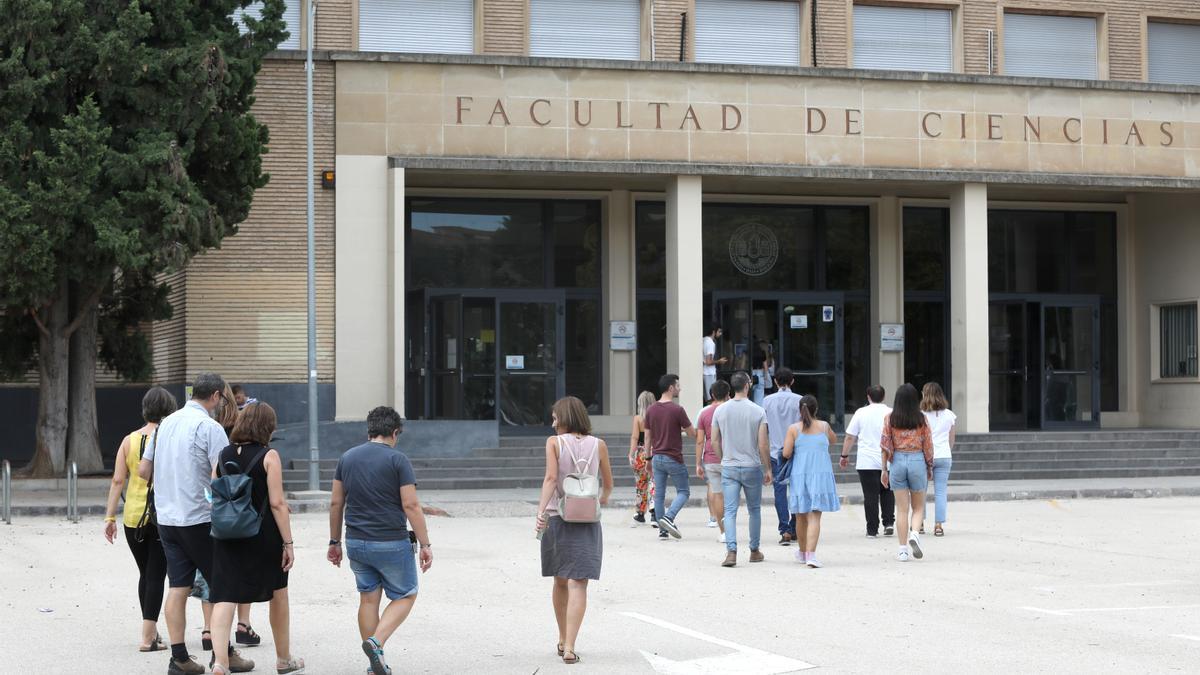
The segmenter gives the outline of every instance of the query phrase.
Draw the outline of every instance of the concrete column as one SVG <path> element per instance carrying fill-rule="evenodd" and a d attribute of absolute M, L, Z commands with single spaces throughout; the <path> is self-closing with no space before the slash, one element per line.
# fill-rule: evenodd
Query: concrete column
<path fill-rule="evenodd" d="M 603 262 L 602 364 L 604 376 L 603 392 L 605 414 L 609 416 L 626 416 L 634 414 L 636 391 L 635 352 L 610 350 L 608 340 L 610 321 L 635 321 L 635 293 L 634 262 L 636 258 L 633 201 L 628 190 L 616 190 L 611 192 L 606 204 Z"/>
<path fill-rule="evenodd" d="M 405 232 L 405 168 L 399 167 L 388 169 L 387 186 L 388 276 L 389 312 L 389 386 L 388 390 L 390 405 L 404 416 L 405 410 L 406 341 Z"/>
<path fill-rule="evenodd" d="M 987 232 L 988 218 L 987 185 L 979 183 L 968 183 L 952 187 L 950 211 L 950 262 L 951 270 L 950 301 L 953 395 L 952 408 L 958 416 L 959 432 L 982 433 L 989 431 L 989 321 Z"/>
<path fill-rule="evenodd" d="M 699 176 L 681 176 L 668 179 L 666 207 L 666 245 L 667 249 L 666 272 L 668 370 L 679 375 L 682 391 L 679 402 L 694 420 L 701 410 L 703 401 L 702 346 L 704 327 L 703 288 L 703 255 L 701 234 L 702 212 L 702 182 Z"/>
<path fill-rule="evenodd" d="M 336 192 L 335 277 L 335 366 L 338 385 L 335 418 L 340 421 L 364 420 L 371 409 L 389 400 L 389 378 L 379 365 L 387 362 L 389 353 L 388 331 L 377 330 L 380 317 L 390 315 L 390 279 L 387 157 L 338 155 L 335 164 L 339 184 Z"/>
<path fill-rule="evenodd" d="M 902 212 L 899 200 L 895 195 L 888 195 L 881 198 L 875 211 L 875 220 L 871 238 L 871 259 L 874 263 L 871 273 L 872 307 L 872 381 L 883 386 L 890 396 L 904 381 L 904 354 L 900 352 L 882 352 L 879 326 L 885 323 L 903 323 L 904 294 Z M 848 392 L 853 400 L 865 402 L 865 392 Z"/>

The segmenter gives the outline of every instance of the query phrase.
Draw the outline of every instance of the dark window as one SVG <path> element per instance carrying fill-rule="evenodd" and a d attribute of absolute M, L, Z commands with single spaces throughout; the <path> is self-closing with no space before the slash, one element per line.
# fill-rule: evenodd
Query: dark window
<path fill-rule="evenodd" d="M 870 268 L 868 210 L 861 207 L 825 207 L 817 211 L 822 217 L 825 235 L 826 259 L 826 273 L 825 288 L 833 290 L 865 290 L 869 288 Z"/>
<path fill-rule="evenodd" d="M 946 366 L 950 352 L 946 347 L 946 304 L 941 302 L 911 301 L 904 304 L 905 332 L 904 359 L 905 363 L 905 381 L 912 384 L 919 389 L 929 382 L 938 382 L 947 393 L 949 385 L 946 375 Z"/>
<path fill-rule="evenodd" d="M 1164 378 L 1197 377 L 1197 303 L 1192 303 L 1165 305 L 1160 307 L 1160 377 Z"/>
<path fill-rule="evenodd" d="M 1062 293 L 1116 296 L 1116 233 L 1115 214 L 1111 212 L 1074 212 L 993 210 L 989 212 L 988 250 L 989 264 L 989 290 L 994 293 Z"/>
<path fill-rule="evenodd" d="M 949 210 L 940 208 L 905 208 L 903 218 L 903 258 L 905 291 L 945 291 L 948 287 L 948 256 Z"/>
<path fill-rule="evenodd" d="M 600 341 L 600 303 L 593 299 L 576 300 L 569 298 L 566 302 L 565 325 L 566 377 L 565 386 L 566 394 L 580 398 L 590 413 L 595 414 L 601 410 Z"/>
<path fill-rule="evenodd" d="M 648 289 L 663 290 L 666 285 L 666 249 L 665 204 L 661 202 L 638 202 L 636 210 L 636 268 L 635 273 L 638 290 Z"/>
<path fill-rule="evenodd" d="M 410 288 L 432 287 L 453 288 L 540 288 L 545 286 L 545 262 L 543 236 L 543 209 L 541 203 L 515 200 L 480 200 L 430 199 L 410 201 L 411 233 Z"/>
<path fill-rule="evenodd" d="M 871 384 L 871 324 L 869 316 L 869 305 L 865 302 L 847 302 L 844 311 L 843 331 L 844 385 L 845 410 L 847 414 L 864 404 L 866 388 Z"/>
<path fill-rule="evenodd" d="M 552 203 L 554 262 L 554 286 L 565 288 L 598 288 L 600 284 L 600 232 L 601 228 L 599 203 L 592 201 L 565 201 Z"/>
<path fill-rule="evenodd" d="M 638 392 L 649 391 L 657 395 L 658 379 L 667 372 L 667 350 L 666 305 L 665 299 L 639 298 L 637 302 L 636 315 L 638 330 L 638 349 L 636 353 L 637 386 Z"/>

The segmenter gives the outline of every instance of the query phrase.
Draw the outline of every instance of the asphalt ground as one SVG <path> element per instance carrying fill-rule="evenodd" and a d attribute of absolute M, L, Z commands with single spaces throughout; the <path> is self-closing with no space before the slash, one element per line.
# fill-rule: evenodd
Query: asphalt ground
<path fill-rule="evenodd" d="M 924 560 L 896 562 L 896 540 L 866 539 L 859 505 L 825 516 L 819 557 L 827 567 L 811 571 L 792 560 L 795 547 L 778 547 L 772 514 L 764 511 L 764 564 L 747 564 L 744 509 L 740 515 L 741 560 L 732 570 L 720 566 L 724 553 L 701 508 L 687 507 L 676 520 L 685 538 L 661 543 L 650 526 L 630 527 L 629 512 L 612 508 L 605 514 L 603 579 L 591 585 L 588 611 L 577 647 L 583 663 L 565 667 L 554 653 L 556 637 L 548 580 L 542 579 L 532 516 L 431 518 L 434 566 L 424 577 L 414 612 L 386 648 L 396 673 L 764 673 L 816 669 L 834 672 L 1197 672 L 1200 666 L 1199 498 L 952 503 L 946 538 L 923 537 Z M 0 673 L 163 673 L 167 653 L 138 654 L 139 613 L 136 602 L 136 569 L 124 542 L 105 543 L 99 517 L 72 524 L 58 518 L 28 516 L 0 529 Z M 366 667 L 355 625 L 356 595 L 349 567 L 334 568 L 324 560 L 328 518 L 320 513 L 293 516 L 298 561 L 291 577 L 293 653 L 306 659 L 309 673 L 364 673 Z M 272 673 L 274 655 L 265 606 L 256 605 L 252 616 L 265 644 L 244 652 L 260 664 L 255 672 Z M 189 606 L 188 648 L 199 652 L 199 605 Z"/>

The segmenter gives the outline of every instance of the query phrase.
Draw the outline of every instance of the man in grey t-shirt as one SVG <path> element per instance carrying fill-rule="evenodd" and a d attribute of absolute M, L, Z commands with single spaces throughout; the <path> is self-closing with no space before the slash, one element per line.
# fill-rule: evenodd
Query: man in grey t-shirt
<path fill-rule="evenodd" d="M 730 383 L 736 397 L 716 410 L 713 419 L 713 449 L 721 459 L 724 500 L 724 519 L 727 553 L 722 566 L 729 567 L 736 565 L 737 552 L 736 531 L 736 519 L 741 493 L 745 493 L 749 514 L 750 562 L 760 562 L 765 559 L 760 549 L 762 487 L 772 482 L 766 414 L 762 408 L 749 399 L 751 379 L 747 373 L 740 371 L 732 376 Z"/>

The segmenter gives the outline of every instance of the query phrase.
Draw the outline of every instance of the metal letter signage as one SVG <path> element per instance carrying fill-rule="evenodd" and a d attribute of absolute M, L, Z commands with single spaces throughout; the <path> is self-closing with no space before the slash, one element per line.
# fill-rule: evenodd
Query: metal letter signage
<path fill-rule="evenodd" d="M 736 230 L 730 238 L 729 245 L 730 260 L 737 269 L 748 276 L 761 276 L 769 272 L 775 265 L 778 259 L 779 245 L 777 237 L 770 229 L 757 223 L 747 223 Z"/>

